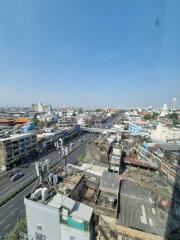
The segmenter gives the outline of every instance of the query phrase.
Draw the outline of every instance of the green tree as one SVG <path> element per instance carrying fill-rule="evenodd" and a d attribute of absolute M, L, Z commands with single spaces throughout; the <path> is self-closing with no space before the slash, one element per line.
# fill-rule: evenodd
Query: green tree
<path fill-rule="evenodd" d="M 173 113 L 169 115 L 169 117 L 173 122 L 173 126 L 177 126 L 175 125 L 180 124 L 180 122 L 178 118 L 178 114 L 177 113 Z"/>
<path fill-rule="evenodd" d="M 101 109 L 96 109 L 95 112 L 101 112 L 103 110 Z"/>
<path fill-rule="evenodd" d="M 157 117 L 158 115 L 159 117 L 159 113 L 155 112 L 153 112 L 152 115 L 152 119 L 156 119 Z"/>
<path fill-rule="evenodd" d="M 27 226 L 26 219 L 27 218 L 23 217 L 21 219 L 17 221 L 16 225 L 14 227 L 9 233 L 5 235 L 5 240 L 17 240 L 17 236 L 19 232 L 24 232 L 25 234 L 27 230 Z"/>
<path fill-rule="evenodd" d="M 152 115 L 148 113 L 144 115 L 144 120 L 151 120 L 152 119 Z"/>
<path fill-rule="evenodd" d="M 178 119 L 178 114 L 177 113 L 173 113 L 169 115 L 169 118 L 173 120 L 174 119 Z"/>

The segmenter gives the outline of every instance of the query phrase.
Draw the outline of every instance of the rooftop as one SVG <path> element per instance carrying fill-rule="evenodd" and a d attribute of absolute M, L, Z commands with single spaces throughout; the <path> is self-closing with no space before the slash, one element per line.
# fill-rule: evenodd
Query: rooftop
<path fill-rule="evenodd" d="M 180 151 L 180 145 L 175 143 L 169 144 L 171 143 L 166 143 L 168 144 L 159 144 L 158 146 L 164 151 Z"/>
<path fill-rule="evenodd" d="M 147 190 L 140 186 L 139 186 L 132 182 L 124 180 L 121 184 L 120 201 L 120 208 L 121 210 L 119 216 L 119 224 L 123 225 L 124 226 L 143 231 L 148 233 L 155 234 L 163 236 L 165 231 L 166 225 L 166 220 L 167 222 L 166 216 L 161 216 L 153 201 L 153 198 L 150 191 Z"/>
<path fill-rule="evenodd" d="M 109 189 L 110 193 L 112 191 L 116 191 L 118 194 L 119 190 L 119 185 L 121 178 L 121 176 L 115 173 L 110 172 L 106 171 L 103 171 L 103 174 L 100 180 L 100 186 L 102 190 L 104 188 Z"/>
<path fill-rule="evenodd" d="M 56 192 L 54 196 L 51 198 L 44 202 L 40 200 L 37 200 L 38 202 L 48 206 L 51 207 L 59 209 L 64 208 L 68 209 L 69 211 L 69 215 L 75 218 L 83 220 L 89 222 L 91 219 L 93 212 L 93 208 L 90 207 L 84 204 L 74 200 L 68 197 Z"/>
<path fill-rule="evenodd" d="M 13 140 L 18 139 L 22 137 L 22 138 L 32 136 L 30 135 L 35 135 L 32 133 L 24 133 L 20 134 L 15 134 L 11 135 L 8 137 L 4 138 L 0 138 L 0 142 L 11 140 Z"/>

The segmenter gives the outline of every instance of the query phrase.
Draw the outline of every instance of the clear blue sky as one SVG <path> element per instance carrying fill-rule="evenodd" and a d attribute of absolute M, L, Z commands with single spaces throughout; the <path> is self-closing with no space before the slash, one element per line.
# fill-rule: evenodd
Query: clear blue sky
<path fill-rule="evenodd" d="M 0 0 L 0 105 L 28 105 L 38 101 L 54 105 L 111 106 L 127 107 L 132 106 L 161 106 L 165 103 L 169 104 L 175 95 L 180 103 L 180 0 L 174 0 L 63 0 Z"/>

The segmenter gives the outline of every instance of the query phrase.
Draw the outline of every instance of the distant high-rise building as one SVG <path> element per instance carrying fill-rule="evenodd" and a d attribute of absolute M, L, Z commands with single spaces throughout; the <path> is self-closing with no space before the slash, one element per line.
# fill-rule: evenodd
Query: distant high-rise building
<path fill-rule="evenodd" d="M 176 97 L 174 97 L 172 101 L 172 110 L 174 111 L 176 108 Z"/>
<path fill-rule="evenodd" d="M 51 106 L 49 105 L 44 104 L 40 103 L 34 103 L 36 104 L 32 104 L 32 111 L 37 112 L 47 112 L 51 111 Z"/>
<path fill-rule="evenodd" d="M 168 109 L 167 104 L 164 104 L 163 108 L 161 112 L 161 116 L 166 116 L 168 113 Z"/>

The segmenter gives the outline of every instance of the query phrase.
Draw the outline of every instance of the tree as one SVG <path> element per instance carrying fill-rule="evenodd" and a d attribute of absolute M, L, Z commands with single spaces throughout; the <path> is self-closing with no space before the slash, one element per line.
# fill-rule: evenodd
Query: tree
<path fill-rule="evenodd" d="M 153 112 L 152 117 L 152 119 L 156 119 L 157 117 L 158 115 L 159 117 L 159 113 L 155 112 Z"/>
<path fill-rule="evenodd" d="M 173 120 L 174 119 L 178 119 L 178 114 L 177 113 L 173 113 L 169 115 L 169 118 Z"/>
<path fill-rule="evenodd" d="M 95 112 L 101 112 L 103 110 L 101 109 L 96 109 Z"/>
<path fill-rule="evenodd" d="M 152 119 L 152 115 L 148 113 L 144 115 L 144 120 L 151 120 Z"/>
<path fill-rule="evenodd" d="M 178 118 L 178 114 L 177 113 L 173 113 L 169 115 L 169 118 L 173 121 L 173 125 L 176 126 L 178 124 L 180 124 L 180 122 Z"/>
<path fill-rule="evenodd" d="M 17 240 L 17 237 L 19 232 L 24 232 L 24 234 L 27 230 L 27 226 L 26 219 L 27 218 L 23 217 L 19 220 L 18 220 L 16 224 L 12 230 L 7 234 L 6 233 L 5 239 L 8 240 Z"/>

